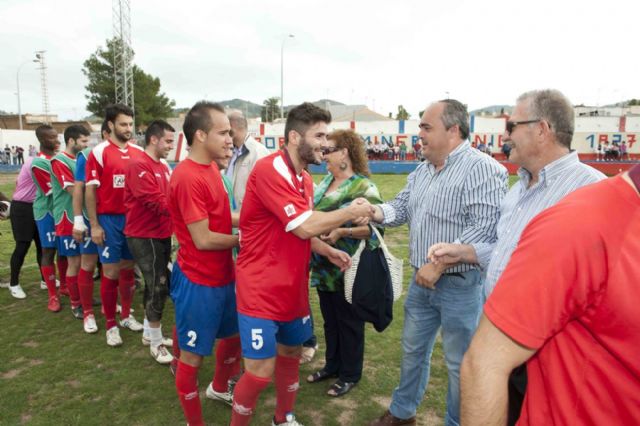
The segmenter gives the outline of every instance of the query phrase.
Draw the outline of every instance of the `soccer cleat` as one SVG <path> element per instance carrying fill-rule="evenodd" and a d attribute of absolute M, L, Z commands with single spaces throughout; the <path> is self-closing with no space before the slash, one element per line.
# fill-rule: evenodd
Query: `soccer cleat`
<path fill-rule="evenodd" d="M 150 346 L 150 353 L 153 358 L 160 364 L 170 364 L 173 360 L 173 356 L 169 352 L 164 345 L 160 345 L 157 347 Z"/>
<path fill-rule="evenodd" d="M 84 320 L 84 331 L 89 334 L 96 333 L 98 330 L 94 315 L 88 315 Z"/>
<path fill-rule="evenodd" d="M 131 314 L 129 317 L 121 320 L 120 324 L 123 328 L 127 328 L 132 331 L 138 332 L 143 330 L 143 325 L 138 322 Z"/>
<path fill-rule="evenodd" d="M 25 293 L 19 284 L 15 286 L 9 286 L 10 293 L 14 298 L 19 299 L 23 299 L 27 298 Z"/>
<path fill-rule="evenodd" d="M 58 296 L 53 296 L 49 298 L 49 299 L 47 308 L 52 312 L 59 312 L 61 309 L 61 305 Z"/>
<path fill-rule="evenodd" d="M 119 330 L 117 326 L 115 326 L 106 331 L 107 346 L 108 345 L 114 347 L 120 346 L 124 343 L 123 342 L 120 336 Z"/>
<path fill-rule="evenodd" d="M 211 382 L 207 388 L 205 394 L 207 398 L 214 400 L 220 401 L 232 406 L 233 402 L 233 395 L 229 392 L 218 392 L 214 390 Z"/>
<path fill-rule="evenodd" d="M 171 374 L 175 377 L 177 372 L 177 361 L 174 357 L 174 360 L 171 362 L 169 367 L 170 369 Z"/>
<path fill-rule="evenodd" d="M 162 344 L 166 347 L 171 347 L 173 344 L 173 339 L 169 338 L 163 336 L 161 345 Z M 145 346 L 149 346 L 151 342 L 151 341 L 147 336 L 143 335 L 141 341 L 142 339 L 142 344 Z"/>
<path fill-rule="evenodd" d="M 40 289 L 45 290 L 47 290 L 47 286 L 45 281 L 41 281 L 40 284 Z M 56 280 L 56 288 L 58 288 L 60 287 L 60 283 L 59 280 Z"/>
<path fill-rule="evenodd" d="M 74 318 L 79 319 L 83 319 L 83 310 L 81 306 L 73 307 L 72 305 L 71 310 L 72 314 Z"/>
<path fill-rule="evenodd" d="M 294 415 L 291 413 L 286 414 L 286 418 L 285 422 L 279 423 L 275 423 L 275 417 L 272 421 L 272 422 L 271 426 L 304 426 L 296 420 Z"/>

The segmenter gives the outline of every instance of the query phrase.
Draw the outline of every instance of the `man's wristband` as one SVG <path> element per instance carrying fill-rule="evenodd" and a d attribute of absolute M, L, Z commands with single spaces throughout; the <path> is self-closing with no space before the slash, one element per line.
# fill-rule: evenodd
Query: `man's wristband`
<path fill-rule="evenodd" d="M 74 223 L 73 227 L 77 229 L 83 229 L 87 226 L 85 226 L 84 217 L 81 215 L 76 215 L 78 216 L 74 216 Z"/>

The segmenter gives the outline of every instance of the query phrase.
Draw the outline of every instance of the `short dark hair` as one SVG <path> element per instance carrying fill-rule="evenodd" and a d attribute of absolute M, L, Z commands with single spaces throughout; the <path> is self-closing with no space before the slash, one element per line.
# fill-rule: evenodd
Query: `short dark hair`
<path fill-rule="evenodd" d="M 288 136 L 290 131 L 294 130 L 301 135 L 305 134 L 308 128 L 319 122 L 331 123 L 331 113 L 311 103 L 305 102 L 290 110 L 287 117 L 285 128 L 285 144 L 289 143 Z"/>
<path fill-rule="evenodd" d="M 466 140 L 469 136 L 469 115 L 466 106 L 459 101 L 452 99 L 446 99 L 438 101 L 444 104 L 444 109 L 441 118 L 446 130 L 448 130 L 455 125 L 457 125 L 459 129 L 459 134 L 462 140 Z"/>
<path fill-rule="evenodd" d="M 225 113 L 224 107 L 220 104 L 207 101 L 199 101 L 189 111 L 186 116 L 183 126 L 183 130 L 188 146 L 192 145 L 196 131 L 201 130 L 207 133 L 210 131 L 213 126 L 213 122 L 210 115 L 210 111 L 213 110 L 223 113 Z"/>
<path fill-rule="evenodd" d="M 101 127 L 101 138 L 104 132 L 108 133 L 106 134 L 111 134 L 111 131 L 108 125 L 108 120 L 105 119 L 102 124 Z"/>
<path fill-rule="evenodd" d="M 52 130 L 55 130 L 52 126 L 48 125 L 44 124 L 46 125 L 41 125 L 36 128 L 35 131 L 36 136 L 39 142 L 42 143 L 44 138 L 45 134 L 46 133 Z"/>
<path fill-rule="evenodd" d="M 164 136 L 165 131 L 175 132 L 175 130 L 170 124 L 163 120 L 155 120 L 149 124 L 147 128 L 145 133 L 144 144 L 146 146 L 150 143 L 151 137 L 154 136 L 160 139 Z"/>
<path fill-rule="evenodd" d="M 90 132 L 82 125 L 71 125 L 65 129 L 64 134 L 64 140 L 66 144 L 71 139 L 77 140 L 81 136 L 90 136 Z"/>
<path fill-rule="evenodd" d="M 122 114 L 130 117 L 134 117 L 134 113 L 132 109 L 128 106 L 123 104 L 111 104 L 106 107 L 105 112 L 105 121 L 109 122 L 113 122 L 115 125 L 115 121 L 118 115 Z"/>

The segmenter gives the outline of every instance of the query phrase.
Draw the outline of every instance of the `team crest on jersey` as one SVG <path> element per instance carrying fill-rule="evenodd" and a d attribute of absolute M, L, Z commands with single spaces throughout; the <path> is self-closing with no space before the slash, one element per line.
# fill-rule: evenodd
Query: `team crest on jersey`
<path fill-rule="evenodd" d="M 124 188 L 125 184 L 125 175 L 113 175 L 113 187 L 116 188 Z"/>
<path fill-rule="evenodd" d="M 290 217 L 296 214 L 296 212 L 295 208 L 293 204 L 289 204 L 284 207 L 284 210 L 287 215 L 287 217 Z"/>

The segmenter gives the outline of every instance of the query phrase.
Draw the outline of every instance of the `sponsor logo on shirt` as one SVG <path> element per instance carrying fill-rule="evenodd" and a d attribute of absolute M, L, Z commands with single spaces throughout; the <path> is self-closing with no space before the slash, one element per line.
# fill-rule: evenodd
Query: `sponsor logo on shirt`
<path fill-rule="evenodd" d="M 147 171 L 143 171 L 137 176 L 140 178 L 142 178 L 146 172 Z"/>
<path fill-rule="evenodd" d="M 124 188 L 125 184 L 125 175 L 113 175 L 113 187 L 116 188 Z"/>
<path fill-rule="evenodd" d="M 286 212 L 287 217 L 290 217 L 296 214 L 296 212 L 295 208 L 293 204 L 289 204 L 284 207 L 285 214 Z"/>

